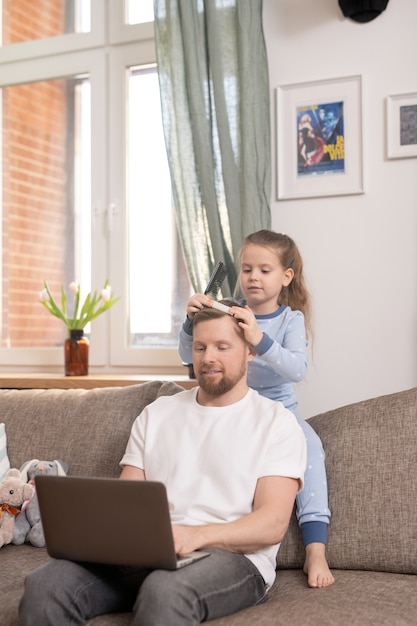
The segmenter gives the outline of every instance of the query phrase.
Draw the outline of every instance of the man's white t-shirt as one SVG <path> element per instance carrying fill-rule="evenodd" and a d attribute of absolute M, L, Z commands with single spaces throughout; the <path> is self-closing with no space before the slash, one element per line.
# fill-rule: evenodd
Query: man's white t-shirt
<path fill-rule="evenodd" d="M 200 405 L 196 400 L 198 388 L 173 395 L 161 397 L 146 407 L 133 424 L 126 450 L 120 464 L 133 466 L 144 470 L 146 479 L 164 483 L 167 490 L 172 522 L 184 525 L 195 525 L 230 522 L 251 513 L 257 480 L 265 476 L 281 476 L 299 479 L 301 491 L 306 463 L 306 447 L 304 435 L 293 414 L 281 404 L 259 395 L 256 391 L 249 389 L 245 397 L 237 403 L 223 407 L 209 407 Z M 246 555 L 257 567 L 267 584 L 271 585 L 275 578 L 276 556 L 280 544 L 276 544 L 260 551 Z"/>

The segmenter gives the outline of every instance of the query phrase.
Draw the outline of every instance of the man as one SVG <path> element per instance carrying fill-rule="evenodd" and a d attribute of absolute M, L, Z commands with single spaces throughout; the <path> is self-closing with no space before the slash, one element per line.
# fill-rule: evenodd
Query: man
<path fill-rule="evenodd" d="M 162 397 L 147 407 L 135 421 L 121 465 L 123 479 L 162 481 L 166 485 L 173 524 L 172 529 L 177 554 L 182 554 L 203 548 L 210 556 L 176 571 L 155 570 L 150 572 L 129 568 L 79 564 L 66 561 L 53 561 L 28 575 L 20 610 L 22 626 L 84 624 L 95 615 L 121 611 L 133 611 L 133 624 L 148 626 L 180 626 L 193 625 L 232 613 L 262 601 L 274 580 L 276 554 L 287 528 L 297 492 L 302 488 L 306 454 L 304 436 L 293 415 L 280 404 L 261 396 L 246 385 L 247 365 L 254 355 L 235 319 L 228 314 L 214 309 L 204 309 L 195 315 L 193 322 L 193 363 L 199 386 L 174 396 Z"/>

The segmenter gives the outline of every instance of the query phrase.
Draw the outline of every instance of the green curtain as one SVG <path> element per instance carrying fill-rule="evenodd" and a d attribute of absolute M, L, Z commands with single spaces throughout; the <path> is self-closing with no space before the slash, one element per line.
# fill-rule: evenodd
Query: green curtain
<path fill-rule="evenodd" d="M 179 233 L 191 283 L 195 291 L 202 292 L 216 261 L 223 261 L 228 266 L 228 277 L 222 290 L 224 295 L 232 295 L 236 280 L 235 260 L 243 239 L 249 233 L 270 226 L 271 149 L 270 132 L 270 103 L 267 59 L 262 24 L 262 0 L 154 0 L 156 45 L 163 121 Z"/>

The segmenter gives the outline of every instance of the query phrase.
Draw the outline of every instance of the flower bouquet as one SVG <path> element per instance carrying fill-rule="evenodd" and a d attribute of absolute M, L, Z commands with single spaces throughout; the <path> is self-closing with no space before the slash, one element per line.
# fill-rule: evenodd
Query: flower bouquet
<path fill-rule="evenodd" d="M 46 281 L 44 281 L 44 288 L 39 295 L 40 302 L 51 314 L 63 321 L 69 332 L 69 336 L 65 342 L 65 374 L 71 376 L 88 374 L 88 354 L 89 344 L 88 339 L 84 337 L 84 329 L 87 324 L 114 305 L 120 298 L 114 296 L 107 279 L 101 292 L 88 293 L 83 303 L 80 302 L 80 285 L 73 281 L 68 287 L 74 298 L 74 302 L 72 316 L 68 315 L 67 306 L 67 298 L 63 284 L 61 288 L 61 308 L 53 297 Z"/>

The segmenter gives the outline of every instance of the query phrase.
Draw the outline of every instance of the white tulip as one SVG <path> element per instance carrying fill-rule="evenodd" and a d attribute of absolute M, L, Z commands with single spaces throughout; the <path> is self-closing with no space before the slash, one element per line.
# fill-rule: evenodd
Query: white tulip
<path fill-rule="evenodd" d="M 112 286 L 108 285 L 101 291 L 101 297 L 104 302 L 108 302 L 110 300 L 111 294 L 111 287 Z"/>
<path fill-rule="evenodd" d="M 45 302 L 49 300 L 49 296 L 47 291 L 48 290 L 44 289 L 39 293 L 39 298 L 41 302 Z"/>

